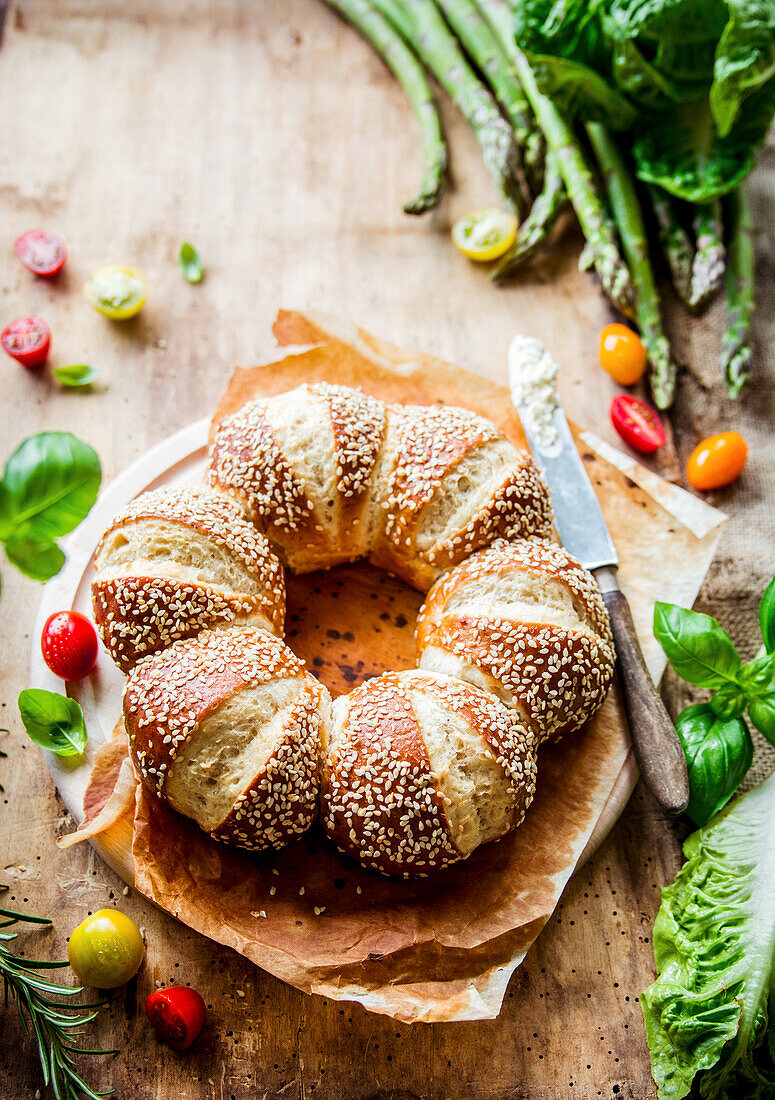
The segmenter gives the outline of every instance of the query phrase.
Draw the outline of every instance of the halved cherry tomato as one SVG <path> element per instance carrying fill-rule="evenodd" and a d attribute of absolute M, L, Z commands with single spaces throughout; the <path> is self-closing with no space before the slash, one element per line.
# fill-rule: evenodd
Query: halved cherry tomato
<path fill-rule="evenodd" d="M 494 208 L 477 210 L 458 220 L 452 228 L 452 237 L 455 244 L 468 258 L 477 262 L 487 262 L 498 258 L 506 252 L 514 242 L 518 226 L 515 214 Z"/>
<path fill-rule="evenodd" d="M 619 384 L 629 386 L 638 382 L 644 373 L 647 365 L 647 353 L 639 335 L 624 324 L 616 323 L 604 327 L 600 334 L 599 357 L 601 366 Z"/>
<path fill-rule="evenodd" d="M 147 283 L 140 272 L 131 267 L 119 265 L 107 265 L 96 270 L 84 286 L 83 291 L 88 302 L 98 311 L 111 320 L 124 320 L 135 316 L 145 303 L 148 291 Z"/>
<path fill-rule="evenodd" d="M 53 614 L 48 618 L 44 626 L 41 638 L 41 649 L 45 662 L 50 670 L 57 676 L 68 682 L 82 679 L 90 673 L 95 666 L 98 655 L 98 643 L 95 628 L 86 616 L 76 611 L 61 611 Z"/>
<path fill-rule="evenodd" d="M 107 989 L 115 988 L 128 982 L 138 970 L 143 960 L 145 947 L 140 931 L 134 921 L 120 911 L 105 908 L 89 916 L 72 931 L 68 944 L 68 959 L 71 967 L 82 982 L 87 985 Z"/>
<path fill-rule="evenodd" d="M 743 438 L 737 432 L 731 431 L 712 436 L 702 441 L 691 454 L 687 464 L 687 477 L 691 485 L 697 490 L 708 490 L 720 488 L 729 484 L 740 475 L 746 463 L 748 448 Z"/>
<path fill-rule="evenodd" d="M 185 1050 L 191 1045 L 201 1032 L 205 1021 L 206 1011 L 205 1002 L 199 993 L 189 987 L 181 986 L 173 986 L 156 990 L 146 998 L 145 1005 L 146 1014 L 156 1035 L 174 1049 Z"/>
<path fill-rule="evenodd" d="M 64 244 L 53 234 L 43 229 L 34 229 L 23 234 L 15 241 L 14 248 L 23 265 L 34 274 L 42 277 L 49 278 L 54 276 L 60 272 L 66 262 L 67 254 Z"/>
<path fill-rule="evenodd" d="M 642 453 L 653 453 L 666 442 L 666 434 L 662 423 L 656 412 L 640 399 L 628 394 L 620 394 L 611 399 L 610 416 L 613 425 L 623 440 L 634 449 Z"/>
<path fill-rule="evenodd" d="M 7 354 L 27 368 L 39 367 L 44 364 L 50 351 L 51 334 L 47 324 L 38 317 L 18 318 L 5 327 L 0 334 L 0 343 Z"/>

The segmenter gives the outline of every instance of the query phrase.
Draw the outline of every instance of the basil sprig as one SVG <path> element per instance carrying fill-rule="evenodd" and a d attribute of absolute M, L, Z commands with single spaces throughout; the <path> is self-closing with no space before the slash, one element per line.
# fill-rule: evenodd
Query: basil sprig
<path fill-rule="evenodd" d="M 36 744 L 61 756 L 82 755 L 87 741 L 87 733 L 81 707 L 76 701 L 64 695 L 40 689 L 26 689 L 21 692 L 18 698 L 19 711 L 28 736 Z"/>
<path fill-rule="evenodd" d="M 654 615 L 654 633 L 674 669 L 683 679 L 713 692 L 707 702 L 689 707 L 679 715 L 676 726 L 686 756 L 689 775 L 690 799 L 687 814 L 699 825 L 703 825 L 729 801 L 751 765 L 753 746 L 748 728 L 743 718 L 746 710 L 751 723 L 775 746 L 775 576 L 768 586 L 760 603 L 759 620 L 764 644 L 754 660 L 742 663 L 727 632 L 712 617 L 671 604 L 657 603 Z"/>
<path fill-rule="evenodd" d="M 25 574 L 35 580 L 46 581 L 60 571 L 65 556 L 54 540 L 72 531 L 88 514 L 96 498 L 101 480 L 101 467 L 97 454 L 89 445 L 67 432 L 44 432 L 27 438 L 8 459 L 0 484 L 0 539 L 4 544 L 8 560 Z"/>

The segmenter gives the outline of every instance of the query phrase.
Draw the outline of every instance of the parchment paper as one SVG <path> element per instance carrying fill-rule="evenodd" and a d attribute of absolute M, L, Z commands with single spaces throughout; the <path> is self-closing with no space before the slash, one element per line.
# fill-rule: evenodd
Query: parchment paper
<path fill-rule="evenodd" d="M 480 849 L 467 861 L 419 883 L 392 882 L 366 871 L 338 853 L 318 828 L 282 852 L 251 856 L 217 844 L 138 787 L 133 833 L 133 859 L 137 888 L 185 923 L 304 991 L 358 1001 L 368 1008 L 404 1021 L 457 1021 L 496 1017 L 510 977 L 549 918 L 580 858 L 617 818 L 635 775 L 620 699 L 615 689 L 593 722 L 571 738 L 540 750 L 538 792 L 524 823 L 514 835 Z M 272 364 L 235 372 L 215 416 L 220 418 L 258 395 L 280 392 L 305 381 L 320 380 L 356 385 L 389 401 L 460 404 L 489 417 L 520 447 L 525 443 L 507 389 L 425 355 L 409 355 L 365 333 L 315 315 L 282 312 L 274 331 L 282 345 L 311 345 Z M 576 437 L 621 558 L 621 584 L 628 595 L 652 675 L 660 676 L 665 661 L 649 630 L 655 598 L 691 604 L 710 563 L 724 516 L 632 463 L 623 469 L 600 455 L 593 437 Z M 388 668 L 406 668 L 414 665 L 413 630 L 422 595 L 364 564 L 288 580 L 288 642 L 335 695 Z M 86 797 L 91 815 L 97 811 L 123 753 L 115 747 L 104 753 Z"/>

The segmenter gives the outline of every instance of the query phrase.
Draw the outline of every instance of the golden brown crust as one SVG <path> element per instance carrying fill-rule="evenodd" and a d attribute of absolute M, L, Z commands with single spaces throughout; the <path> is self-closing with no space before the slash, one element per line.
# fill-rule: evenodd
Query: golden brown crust
<path fill-rule="evenodd" d="M 231 498 L 220 492 L 198 488 L 164 489 L 147 492 L 135 498 L 117 514 L 101 539 L 94 557 L 99 559 L 111 534 L 133 523 L 149 520 L 160 520 L 190 528 L 204 535 L 215 545 L 221 547 L 243 564 L 248 571 L 273 584 L 281 574 L 280 562 L 266 541 L 244 517 L 240 509 Z"/>
<path fill-rule="evenodd" d="M 363 685 L 336 706 L 345 708 L 334 723 L 335 739 L 326 756 L 321 775 L 321 815 L 326 832 L 343 851 L 380 873 L 401 877 L 421 877 L 462 859 L 472 848 L 462 851 L 455 840 L 441 778 L 434 773 L 425 738 L 444 739 L 450 713 L 458 715 L 484 741 L 503 774 L 503 833 L 519 825 L 536 789 L 535 739 L 515 714 L 494 697 L 459 680 L 415 670 L 399 673 L 387 673 Z M 422 727 L 416 711 L 418 696 L 424 696 L 422 710 L 431 705 L 444 724 L 442 731 Z"/>
<path fill-rule="evenodd" d="M 393 572 L 422 590 L 427 590 L 441 573 L 464 559 L 469 553 L 497 539 L 549 534 L 552 522 L 551 495 L 531 457 L 525 452 L 514 452 L 514 460 L 498 486 L 459 530 L 423 551 L 417 545 L 417 534 L 426 508 L 432 510 L 439 485 L 466 457 L 504 438 L 491 422 L 467 410 L 450 406 L 390 406 L 388 448 L 392 455 L 392 467 L 383 474 L 386 484 L 383 494 L 386 504 L 384 524 L 369 559 L 375 565 Z"/>
<path fill-rule="evenodd" d="M 204 488 L 163 489 L 140 495 L 117 515 L 102 537 L 95 557 L 98 576 L 91 586 L 93 613 L 100 635 L 113 660 L 126 673 L 141 659 L 206 628 L 247 620 L 265 619 L 268 628 L 282 634 L 285 611 L 285 589 L 283 568 L 267 540 L 245 519 L 236 503 L 222 494 Z M 110 544 L 116 535 L 130 534 L 134 524 L 153 524 L 155 520 L 167 527 L 195 531 L 216 549 L 225 551 L 254 582 L 249 592 L 228 592 L 208 582 L 164 575 L 165 561 L 160 561 L 156 571 L 152 562 L 143 562 L 143 571 L 123 574 L 121 564 L 101 575 L 103 565 L 110 562 Z"/>
<path fill-rule="evenodd" d="M 491 615 L 471 618 L 461 615 L 451 615 L 430 638 L 430 643 L 459 657 L 484 672 L 492 680 L 491 691 L 501 686 L 510 694 L 533 728 L 538 729 L 542 740 L 557 739 L 581 726 L 601 705 L 610 686 L 613 670 L 613 650 L 609 643 L 587 634 L 540 623 L 518 623 Z"/>
<path fill-rule="evenodd" d="M 396 673 L 387 673 L 359 687 L 347 697 L 346 735 L 338 749 L 327 757 L 321 778 L 322 821 L 329 836 L 342 851 L 383 874 L 404 877 L 422 876 L 457 861 L 461 854 L 452 842 L 441 798 L 436 790 L 422 734 L 408 695 Z"/>
<path fill-rule="evenodd" d="M 218 425 L 213 438 L 208 476 L 212 484 L 240 500 L 249 518 L 266 536 L 275 542 L 286 560 L 298 570 L 318 568 L 359 557 L 365 549 L 360 525 L 369 497 L 372 476 L 385 431 L 386 413 L 384 403 L 355 389 L 321 383 L 303 386 L 269 400 L 250 403 Z M 305 401 L 314 398 L 331 438 L 334 451 L 323 459 L 332 464 L 336 497 L 328 505 L 338 518 L 333 531 L 308 495 L 302 478 L 273 432 L 270 421 L 271 400 L 288 403 Z"/>
<path fill-rule="evenodd" d="M 133 576 L 93 582 L 91 588 L 93 616 L 101 638 L 117 667 L 128 673 L 140 660 L 164 649 L 177 641 L 195 636 L 205 629 L 226 625 L 260 614 L 267 614 L 267 623 L 282 630 L 283 607 L 269 607 L 258 597 L 241 597 L 224 595 L 207 586 L 148 576 Z"/>
<path fill-rule="evenodd" d="M 441 579 L 430 592 L 418 619 L 417 632 L 418 658 L 422 667 L 434 667 L 433 650 L 452 655 L 482 673 L 490 689 L 517 706 L 534 726 L 542 740 L 558 738 L 584 724 L 601 705 L 612 682 L 615 658 L 609 620 L 598 586 L 591 574 L 561 547 L 545 541 L 529 539 L 512 542 L 500 542 L 471 556 Z M 577 613 L 558 622 L 544 621 L 540 602 L 530 611 L 509 615 L 499 613 L 497 579 L 507 580 L 512 573 L 525 573 L 537 587 L 545 577 L 565 587 Z M 481 604 L 476 603 L 476 585 L 486 581 L 490 587 Z M 478 607 L 477 613 L 466 611 L 466 596 Z M 545 618 L 552 619 L 549 608 Z"/>
<path fill-rule="evenodd" d="M 317 816 L 318 800 L 317 768 L 320 743 L 321 703 L 321 688 L 312 682 L 307 681 L 285 724 L 282 738 L 273 754 L 241 794 L 228 814 L 210 835 L 216 840 L 249 850 L 263 850 L 269 847 L 281 847 L 308 830 Z"/>
<path fill-rule="evenodd" d="M 264 631 L 248 628 L 229 631 L 207 631 L 192 639 L 175 643 L 164 651 L 141 661 L 127 678 L 123 696 L 124 719 L 134 763 L 142 781 L 162 797 L 167 774 L 181 747 L 199 723 L 241 688 L 262 683 L 270 679 L 305 675 L 304 665 L 281 640 Z"/>
<path fill-rule="evenodd" d="M 490 545 L 497 540 L 535 537 L 548 538 L 552 531 L 553 513 L 550 495 L 541 473 L 530 455 L 526 453 L 519 453 L 515 465 L 488 500 L 471 519 L 464 529 L 449 539 L 438 544 L 428 555 L 428 560 L 438 572 L 442 572 L 463 561 L 475 551 Z"/>
<path fill-rule="evenodd" d="M 217 427 L 211 449 L 208 471 L 209 483 L 240 501 L 249 520 L 268 538 L 277 544 L 281 532 L 293 532 L 298 542 L 310 547 L 323 542 L 315 521 L 312 505 L 274 437 L 266 416 L 267 398 L 247 404 L 235 414 L 222 420 Z"/>
<path fill-rule="evenodd" d="M 413 543 L 413 537 L 421 511 L 431 501 L 441 480 L 455 467 L 464 456 L 485 443 L 499 438 L 499 433 L 493 424 L 474 413 L 455 407 L 411 406 L 390 406 L 389 415 L 395 436 L 393 465 L 387 476 L 387 505 L 383 538 L 400 550 L 409 550 Z"/>

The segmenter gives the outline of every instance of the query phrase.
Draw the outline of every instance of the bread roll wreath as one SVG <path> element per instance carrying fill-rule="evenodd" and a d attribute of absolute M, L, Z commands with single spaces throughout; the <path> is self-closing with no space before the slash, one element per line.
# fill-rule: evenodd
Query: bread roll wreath
<path fill-rule="evenodd" d="M 99 545 L 92 594 L 94 613 L 104 644 L 127 678 L 122 705 L 133 764 L 142 784 L 217 840 L 250 850 L 282 847 L 310 827 L 319 807 L 323 827 L 341 850 L 383 874 L 407 877 L 425 875 L 467 857 L 478 845 L 503 837 L 521 822 L 535 792 L 537 747 L 578 729 L 600 707 L 612 679 L 614 654 L 607 616 L 593 577 L 553 542 L 549 492 L 529 454 L 517 450 L 490 421 L 459 407 L 390 405 L 349 387 L 316 383 L 247 404 L 215 426 L 204 488 L 144 493 L 116 518 Z M 283 566 L 298 574 L 353 561 L 362 557 L 428 594 L 418 620 L 418 670 L 384 674 L 334 701 L 281 639 L 285 607 Z"/>

